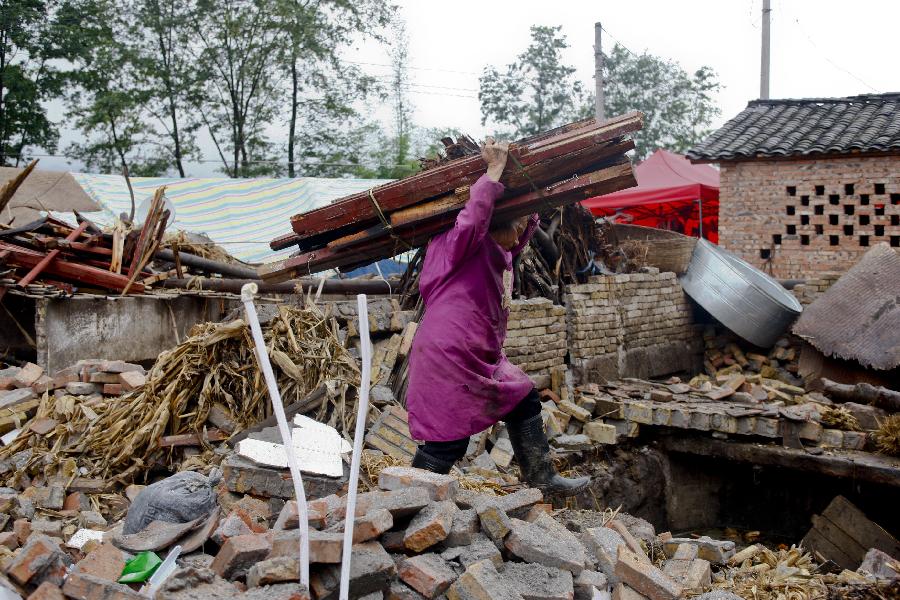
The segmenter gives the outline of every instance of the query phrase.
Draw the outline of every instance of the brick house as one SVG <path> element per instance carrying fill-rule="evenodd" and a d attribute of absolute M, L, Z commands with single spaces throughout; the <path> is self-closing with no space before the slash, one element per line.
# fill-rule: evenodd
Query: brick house
<path fill-rule="evenodd" d="M 900 248 L 900 93 L 827 99 L 756 100 L 686 155 L 694 162 L 714 162 L 720 165 L 719 244 L 776 277 L 805 279 L 849 269 L 872 245 L 883 241 Z"/>

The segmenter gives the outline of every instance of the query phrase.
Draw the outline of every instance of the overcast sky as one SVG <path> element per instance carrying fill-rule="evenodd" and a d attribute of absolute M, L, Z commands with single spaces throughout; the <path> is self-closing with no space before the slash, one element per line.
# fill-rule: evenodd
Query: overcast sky
<path fill-rule="evenodd" d="M 593 59 L 594 23 L 599 20 L 605 28 L 603 46 L 608 49 L 617 41 L 635 52 L 645 51 L 677 61 L 690 72 L 705 64 L 715 69 L 723 88 L 717 99 L 722 112 L 715 126 L 731 118 L 759 95 L 761 0 L 647 0 L 643 1 L 521 0 L 396 0 L 407 25 L 415 123 L 427 127 L 456 127 L 478 138 L 484 134 L 477 97 L 478 75 L 486 64 L 505 65 L 528 45 L 530 25 L 561 25 L 570 45 L 566 58 L 585 85 L 593 86 Z M 772 0 L 771 98 L 828 97 L 900 91 L 900 71 L 897 48 L 900 2 L 889 0 L 856 0 L 850 3 L 833 0 Z M 386 51 L 368 44 L 346 55 L 372 75 L 386 75 L 389 69 Z M 191 176 L 217 176 L 216 163 L 190 164 Z M 43 168 L 77 169 L 62 159 L 44 158 Z M 216 158 L 209 148 L 205 159 Z M 72 138 L 67 132 L 61 148 Z"/>

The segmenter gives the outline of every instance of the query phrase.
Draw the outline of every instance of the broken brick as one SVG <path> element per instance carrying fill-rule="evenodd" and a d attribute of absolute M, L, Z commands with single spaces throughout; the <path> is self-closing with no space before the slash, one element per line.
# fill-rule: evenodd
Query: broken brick
<path fill-rule="evenodd" d="M 437 501 L 454 500 L 459 486 L 457 479 L 448 475 L 444 475 L 421 469 L 410 467 L 387 467 L 379 474 L 378 485 L 382 490 L 390 491 L 412 487 L 419 487 L 427 490 L 431 499 Z"/>
<path fill-rule="evenodd" d="M 272 545 L 268 537 L 263 534 L 249 534 L 229 538 L 218 552 L 210 568 L 220 576 L 226 579 L 233 579 L 243 577 L 252 564 L 265 559 L 271 550 Z"/>
<path fill-rule="evenodd" d="M 497 568 L 502 568 L 504 563 L 500 551 L 493 542 L 481 533 L 473 535 L 473 539 L 470 545 L 451 548 L 443 552 L 441 556 L 446 560 L 457 560 L 465 569 L 477 562 L 484 560 L 489 560 L 494 563 Z"/>
<path fill-rule="evenodd" d="M 695 590 L 704 588 L 710 585 L 711 581 L 711 572 L 710 563 L 703 559 L 684 559 L 674 558 L 666 561 L 663 565 L 663 572 L 687 589 Z"/>
<path fill-rule="evenodd" d="M 383 533 L 392 528 L 394 523 L 391 513 L 386 509 L 377 509 L 354 519 L 353 537 L 352 541 L 354 544 L 378 538 Z"/>
<path fill-rule="evenodd" d="M 532 506 L 543 501 L 543 494 L 538 488 L 526 488 L 505 496 L 494 498 L 508 515 L 515 518 L 520 518 L 524 516 Z"/>
<path fill-rule="evenodd" d="M 7 567 L 7 574 L 20 585 L 36 586 L 45 581 L 52 583 L 58 586 L 62 585 L 66 572 L 66 567 L 71 564 L 71 558 L 59 548 L 57 541 L 42 535 L 32 535 L 23 548 L 17 552 Z"/>
<path fill-rule="evenodd" d="M 281 556 L 264 560 L 256 563 L 249 568 L 247 575 L 247 586 L 252 588 L 278 583 L 297 581 L 300 579 L 300 563 L 299 558 L 296 554 L 295 556 Z"/>
<path fill-rule="evenodd" d="M 623 583 L 618 583 L 614 588 L 612 594 L 612 600 L 647 600 L 647 597 L 641 594 Z"/>
<path fill-rule="evenodd" d="M 102 394 L 108 396 L 121 396 L 124 392 L 124 385 L 117 383 L 109 383 L 103 385 Z"/>
<path fill-rule="evenodd" d="M 27 600 L 64 600 L 64 596 L 60 587 L 49 582 L 45 581 L 39 586 L 29 595 Z"/>
<path fill-rule="evenodd" d="M 73 492 L 66 497 L 62 507 L 63 510 L 79 511 L 89 511 L 92 507 L 89 498 L 84 494 L 80 492 Z"/>
<path fill-rule="evenodd" d="M 589 437 L 592 442 L 600 444 L 616 444 L 617 431 L 615 426 L 599 421 L 593 421 L 584 424 L 583 433 Z"/>
<path fill-rule="evenodd" d="M 31 522 L 27 519 L 21 518 L 15 520 L 13 524 L 13 530 L 17 537 L 20 545 L 25 543 L 32 533 Z"/>
<path fill-rule="evenodd" d="M 62 589 L 64 595 L 73 600 L 146 600 L 146 597 L 123 584 L 109 581 L 84 573 L 73 573 L 68 576 Z"/>
<path fill-rule="evenodd" d="M 429 504 L 416 515 L 407 527 L 404 537 L 404 543 L 407 548 L 415 552 L 420 552 L 445 539 L 449 535 L 452 525 L 453 517 L 458 510 L 457 505 L 450 501 L 442 501 Z"/>
<path fill-rule="evenodd" d="M 582 542 L 595 557 L 598 567 L 612 585 L 618 584 L 619 580 L 615 573 L 615 568 L 618 558 L 618 551 L 619 547 L 625 546 L 625 541 L 619 533 L 607 527 L 589 528 L 582 535 Z"/>
<path fill-rule="evenodd" d="M 425 597 L 401 582 L 395 582 L 397 581 L 391 583 L 390 587 L 384 596 L 384 600 L 421 600 Z"/>
<path fill-rule="evenodd" d="M 297 529 L 299 526 L 299 517 L 296 500 L 291 500 L 286 502 L 273 526 L 273 530 L 284 530 Z M 309 526 L 316 529 L 323 529 L 326 525 L 327 509 L 324 503 L 314 501 L 307 504 L 307 517 Z"/>
<path fill-rule="evenodd" d="M 432 553 L 410 557 L 400 563 L 398 574 L 401 580 L 421 594 L 426 598 L 432 599 L 441 594 L 455 581 L 457 576 L 444 559 Z"/>
<path fill-rule="evenodd" d="M 396 573 L 396 567 L 392 558 L 379 543 L 373 541 L 354 545 L 352 551 L 349 579 L 349 593 L 350 597 L 358 598 L 374 592 L 379 592 L 387 587 L 390 581 Z M 338 596 L 340 577 L 340 565 L 329 565 L 320 571 L 311 575 L 310 582 L 310 588 L 318 600 L 335 600 Z"/>
<path fill-rule="evenodd" d="M 447 599 L 452 600 L 524 600 L 521 594 L 514 589 L 498 572 L 491 560 L 483 560 L 469 566 L 466 570 L 451 586 L 447 592 Z"/>
<path fill-rule="evenodd" d="M 511 529 L 511 522 L 505 511 L 501 508 L 497 502 L 486 502 L 478 507 L 477 512 L 483 532 L 500 548 L 502 549 L 505 538 L 509 533 Z"/>
<path fill-rule="evenodd" d="M 341 562 L 343 542 L 343 532 L 324 532 L 316 530 L 309 530 L 309 553 L 310 563 L 336 564 Z M 271 550 L 267 557 L 268 559 L 286 556 L 299 556 L 300 550 L 300 529 L 296 530 L 277 532 L 274 537 Z"/>
<path fill-rule="evenodd" d="M 505 437 L 500 437 L 495 443 L 489 454 L 490 458 L 501 468 L 507 468 L 514 457 L 514 452 L 510 440 Z"/>
<path fill-rule="evenodd" d="M 651 564 L 643 561 L 636 555 L 625 547 L 621 545 L 618 550 L 618 559 L 615 569 L 616 576 L 623 582 L 638 592 L 646 596 L 651 600 L 675 600 L 683 594 L 683 586 Z"/>
<path fill-rule="evenodd" d="M 586 569 L 575 578 L 573 582 L 574 590 L 574 600 L 593 600 L 597 591 L 606 590 L 608 585 L 608 580 L 603 573 Z"/>
<path fill-rule="evenodd" d="M 382 508 L 386 509 L 391 512 L 392 516 L 396 519 L 417 514 L 420 510 L 429 505 L 431 501 L 426 489 L 413 487 L 391 491 L 373 491 L 360 494 L 357 499 L 357 516 Z M 346 510 L 345 499 L 342 499 L 341 507 L 332 511 L 332 515 L 342 519 Z"/>
<path fill-rule="evenodd" d="M 673 557 L 680 544 L 688 544 L 696 546 L 698 551 L 697 556 L 714 564 L 727 564 L 729 560 L 735 553 L 735 542 L 726 540 L 715 540 L 707 536 L 703 536 L 697 539 L 691 538 L 673 538 L 663 543 L 663 550 L 667 557 Z"/>
<path fill-rule="evenodd" d="M 569 401 L 561 401 L 558 405 L 558 410 L 584 423 L 590 421 L 591 417 L 591 412 Z"/>
<path fill-rule="evenodd" d="M 146 377 L 142 372 L 134 371 L 127 371 L 119 374 L 119 381 L 122 385 L 125 391 L 132 391 L 141 387 L 146 383 Z"/>
<path fill-rule="evenodd" d="M 14 532 L 4 532 L 0 534 L 0 545 L 12 551 L 17 549 L 20 545 L 19 541 L 18 534 Z"/>
<path fill-rule="evenodd" d="M 125 556 L 123 552 L 110 543 L 103 543 L 92 550 L 81 560 L 74 567 L 75 572 L 83 573 L 94 576 L 98 578 L 110 581 L 117 581 L 121 575 L 122 571 L 125 566 Z"/>
<path fill-rule="evenodd" d="M 23 366 L 13 378 L 13 383 L 16 388 L 25 388 L 30 387 L 44 374 L 44 369 L 38 365 L 30 362 Z"/>
<path fill-rule="evenodd" d="M 536 519 L 542 514 L 552 515 L 553 510 L 553 506 L 551 504 L 547 504 L 539 503 L 541 504 L 536 504 L 530 508 L 524 519 L 525 521 L 532 522 Z"/>
<path fill-rule="evenodd" d="M 646 555 L 641 545 L 632 535 L 625 525 L 619 521 L 614 519 L 606 526 L 617 532 L 625 542 L 627 548 L 642 560 L 648 563 L 652 563 Z"/>

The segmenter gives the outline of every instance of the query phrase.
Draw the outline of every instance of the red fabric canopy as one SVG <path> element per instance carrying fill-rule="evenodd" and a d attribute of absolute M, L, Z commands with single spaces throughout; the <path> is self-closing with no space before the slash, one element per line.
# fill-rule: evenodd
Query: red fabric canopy
<path fill-rule="evenodd" d="M 702 208 L 702 236 L 717 244 L 719 185 L 719 172 L 707 164 L 691 164 L 684 156 L 659 149 L 635 168 L 637 187 L 585 200 L 582 204 L 591 210 L 594 215 L 609 217 L 615 215 L 616 221 L 671 230 L 693 236 L 700 236 L 700 213 Z"/>

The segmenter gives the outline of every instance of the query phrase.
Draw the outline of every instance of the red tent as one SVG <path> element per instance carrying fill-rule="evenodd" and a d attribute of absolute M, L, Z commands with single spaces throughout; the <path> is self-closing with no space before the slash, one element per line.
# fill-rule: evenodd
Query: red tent
<path fill-rule="evenodd" d="M 707 164 L 692 164 L 684 156 L 659 149 L 635 168 L 637 187 L 586 200 L 582 203 L 596 216 L 615 216 L 615 221 L 676 231 L 687 235 L 699 237 L 701 216 L 702 215 L 702 236 L 717 244 L 719 185 L 719 172 Z"/>

